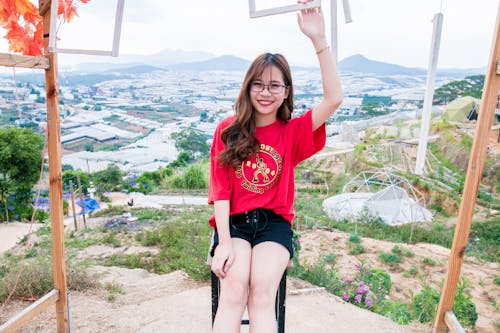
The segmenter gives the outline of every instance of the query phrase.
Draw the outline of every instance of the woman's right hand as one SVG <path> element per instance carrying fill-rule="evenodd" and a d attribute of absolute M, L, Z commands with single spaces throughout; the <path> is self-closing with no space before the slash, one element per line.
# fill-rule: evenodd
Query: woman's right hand
<path fill-rule="evenodd" d="M 212 258 L 212 262 L 211 269 L 214 273 L 220 280 L 224 278 L 234 262 L 235 257 L 233 249 L 231 242 L 227 243 L 218 244 L 215 250 L 214 257 Z"/>

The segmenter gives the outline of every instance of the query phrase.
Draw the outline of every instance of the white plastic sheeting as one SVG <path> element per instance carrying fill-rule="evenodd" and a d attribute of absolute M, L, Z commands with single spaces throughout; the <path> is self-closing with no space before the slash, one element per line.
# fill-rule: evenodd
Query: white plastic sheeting
<path fill-rule="evenodd" d="M 330 197 L 323 201 L 323 209 L 330 218 L 336 220 L 346 219 L 350 220 L 355 219 L 361 215 L 367 214 L 381 218 L 385 224 L 398 225 L 414 222 L 427 222 L 432 220 L 432 213 L 425 208 L 425 201 L 419 192 L 405 179 L 386 170 L 376 170 L 362 173 L 356 177 L 344 187 L 344 193 Z M 355 188 L 356 192 L 346 192 L 346 190 L 351 190 Z M 375 190 L 370 193 L 370 189 Z"/>

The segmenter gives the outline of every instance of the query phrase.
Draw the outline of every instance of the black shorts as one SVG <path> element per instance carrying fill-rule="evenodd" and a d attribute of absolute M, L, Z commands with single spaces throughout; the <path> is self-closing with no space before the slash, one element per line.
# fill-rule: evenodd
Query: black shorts
<path fill-rule="evenodd" d="M 230 234 L 231 238 L 240 238 L 249 242 L 252 248 L 258 244 L 266 241 L 270 241 L 278 243 L 284 246 L 290 252 L 290 259 L 294 254 L 292 243 L 292 238 L 293 234 L 290 223 L 280 215 L 276 214 L 271 210 L 259 208 L 239 214 L 231 215 L 229 220 Z M 213 245 L 209 255 L 213 256 L 215 249 L 218 244 L 218 234 L 215 230 Z"/>

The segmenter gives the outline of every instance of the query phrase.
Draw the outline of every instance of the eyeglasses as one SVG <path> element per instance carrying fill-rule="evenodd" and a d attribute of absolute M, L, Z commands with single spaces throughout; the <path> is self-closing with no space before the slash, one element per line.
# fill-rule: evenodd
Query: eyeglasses
<path fill-rule="evenodd" d="M 269 93 L 274 94 L 281 94 L 286 86 L 288 85 L 277 83 L 272 83 L 268 85 L 264 84 L 261 82 L 252 82 L 250 85 L 250 90 L 254 92 L 262 92 L 267 86 Z"/>

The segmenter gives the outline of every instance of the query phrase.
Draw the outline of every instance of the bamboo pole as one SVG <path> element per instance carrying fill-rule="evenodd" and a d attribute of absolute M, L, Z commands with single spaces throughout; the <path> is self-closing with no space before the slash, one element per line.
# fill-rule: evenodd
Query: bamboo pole
<path fill-rule="evenodd" d="M 83 194 L 83 190 L 82 190 L 80 177 L 77 173 L 77 182 L 79 194 L 80 199 L 81 203 L 83 220 L 85 229 L 87 228 L 87 226 L 85 214 L 85 208 Z"/>
<path fill-rule="evenodd" d="M 500 58 L 500 5 L 499 3 L 494 38 L 489 61 L 489 65 L 485 80 L 476 129 L 468 165 L 462 198 L 459 210 L 458 219 L 448 264 L 448 269 L 434 325 L 433 332 L 437 333 L 447 329 L 444 316 L 447 311 L 451 311 L 456 291 L 464 256 L 480 183 L 483 168 L 487 152 L 486 149 L 488 142 L 488 134 L 491 128 L 500 88 L 500 77 L 496 72 L 497 62 Z"/>
<path fill-rule="evenodd" d="M 59 292 L 59 298 L 56 304 L 57 333 L 69 332 L 66 273 L 64 241 L 64 231 L 62 189 L 62 179 L 60 129 L 58 77 L 57 55 L 49 51 L 48 48 L 51 14 L 51 10 L 46 10 L 43 14 L 43 22 L 44 44 L 45 55 L 49 60 L 51 67 L 45 70 L 47 115 L 48 158 L 49 162 L 50 200 L 50 209 L 52 236 L 52 252 L 53 264 L 54 286 Z M 39 0 L 39 8 L 45 8 L 46 5 L 44 0 Z"/>
<path fill-rule="evenodd" d="M 69 180 L 69 184 L 70 190 L 71 200 L 73 213 L 73 217 L 75 230 L 78 230 L 76 215 L 75 203 L 75 199 L 74 195 L 73 186 L 72 180 Z"/>

